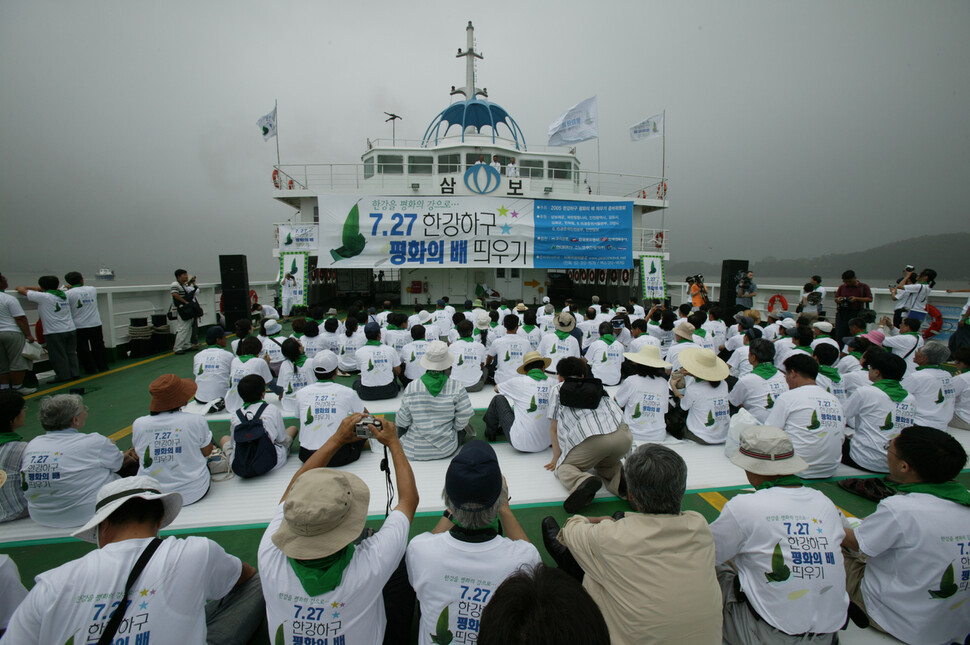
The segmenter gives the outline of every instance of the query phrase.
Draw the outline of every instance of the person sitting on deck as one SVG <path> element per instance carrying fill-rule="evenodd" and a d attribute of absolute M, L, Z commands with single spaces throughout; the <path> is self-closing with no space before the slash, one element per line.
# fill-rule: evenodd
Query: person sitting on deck
<path fill-rule="evenodd" d="M 395 398 L 399 391 L 399 387 L 395 377 L 401 373 L 400 357 L 397 351 L 388 345 L 381 344 L 381 329 L 377 323 L 370 322 L 365 325 L 364 329 L 366 340 L 365 345 L 357 349 L 356 354 L 357 362 L 360 375 L 353 383 L 353 388 L 358 394 L 362 400 L 379 400 Z"/>
<path fill-rule="evenodd" d="M 541 562 L 540 553 L 531 543 L 510 509 L 508 493 L 494 450 L 485 441 L 473 440 L 462 447 L 447 468 L 442 496 L 446 510 L 434 528 L 413 538 L 407 548 L 406 561 L 408 576 L 421 608 L 418 644 L 425 645 L 442 642 L 437 637 L 449 631 L 457 642 L 474 642 L 479 622 L 463 620 L 464 607 L 469 601 L 475 603 L 477 612 L 482 611 L 500 584 L 522 566 L 534 566 Z M 467 580 L 474 580 L 474 592 L 467 593 Z"/>
<path fill-rule="evenodd" d="M 408 317 L 402 313 L 394 312 L 388 315 L 386 329 L 381 332 L 382 342 L 391 347 L 399 354 L 404 345 L 405 345 L 413 339 L 408 328 Z"/>
<path fill-rule="evenodd" d="M 483 418 L 486 439 L 495 442 L 498 432 L 504 433 L 514 448 L 522 452 L 538 452 L 550 447 L 549 421 L 546 414 L 552 383 L 545 371 L 550 362 L 548 358 L 544 358 L 535 350 L 526 353 L 517 369 L 518 376 L 498 383 L 493 390 L 498 394 L 493 396 Z"/>
<path fill-rule="evenodd" d="M 237 391 L 238 384 L 245 375 L 252 374 L 259 374 L 267 383 L 274 379 L 269 367 L 268 357 L 261 356 L 263 346 L 258 337 L 248 336 L 241 341 L 237 349 L 237 356 L 232 360 L 230 368 L 230 389 L 225 398 L 226 410 L 232 412 L 242 407 L 242 401 Z"/>
<path fill-rule="evenodd" d="M 365 529 L 370 499 L 369 486 L 354 474 L 326 467 L 331 458 L 344 446 L 358 441 L 354 427 L 364 416 L 355 413 L 343 419 L 335 433 L 299 469 L 288 486 L 258 547 L 258 564 L 263 581 L 269 642 L 290 643 L 309 632 L 315 635 L 326 625 L 328 637 L 340 642 L 376 644 L 388 641 L 408 643 L 414 603 L 403 566 L 409 531 L 419 499 L 413 473 L 399 441 L 395 424 L 385 419 L 370 427 L 375 439 L 389 449 L 399 502 L 375 534 Z"/>
<path fill-rule="evenodd" d="M 340 321 L 335 317 L 327 317 L 323 323 L 323 330 L 318 333 L 318 350 L 326 349 L 335 353 L 339 351 L 340 339 Z"/>
<path fill-rule="evenodd" d="M 523 357 L 532 349 L 528 339 L 518 334 L 519 318 L 514 314 L 507 314 L 503 321 L 504 329 L 506 333 L 495 340 L 487 351 L 486 366 L 494 366 L 494 380 L 496 385 L 508 380 L 516 378 L 517 369 L 521 364 Z"/>
<path fill-rule="evenodd" d="M 678 356 L 683 367 L 671 374 L 670 385 L 673 396 L 680 400 L 680 410 L 686 414 L 670 414 L 667 418 L 667 431 L 675 438 L 688 439 L 701 445 L 723 444 L 726 440 L 730 419 L 729 389 L 725 380 L 729 375 L 729 366 L 709 349 L 703 349 L 695 346 L 683 350 Z"/>
<path fill-rule="evenodd" d="M 819 366 L 819 372 L 816 378 L 816 383 L 822 388 L 834 395 L 844 407 L 848 397 L 841 375 L 835 366 L 839 360 L 840 352 L 837 346 L 829 343 L 820 343 L 814 347 L 812 354 Z"/>
<path fill-rule="evenodd" d="M 739 378 L 729 395 L 729 403 L 736 408 L 743 408 L 753 415 L 760 423 L 764 423 L 777 398 L 789 389 L 783 372 L 778 371 L 774 364 L 774 345 L 769 341 L 762 338 L 757 338 L 750 341 L 748 346 L 749 356 L 749 363 L 753 368 L 751 372 Z"/>
<path fill-rule="evenodd" d="M 688 348 L 695 348 L 698 346 L 693 342 L 695 327 L 684 319 L 674 328 L 675 344 L 669 348 L 666 354 L 666 361 L 672 364 L 671 372 L 678 370 L 681 366 L 678 357 L 681 351 Z M 739 342 L 738 347 L 744 343 Z"/>
<path fill-rule="evenodd" d="M 461 383 L 448 377 L 454 359 L 443 341 L 432 341 L 428 346 L 421 362 L 426 371 L 422 376 L 409 384 L 405 392 L 395 419 L 402 432 L 401 443 L 409 459 L 425 461 L 449 457 L 457 450 L 464 435 L 474 436 L 474 431 L 468 423 L 474 413 L 468 394 Z"/>
<path fill-rule="evenodd" d="M 953 427 L 965 430 L 970 430 L 970 347 L 964 346 L 956 349 L 953 353 L 953 362 L 960 372 L 952 380 L 956 393 L 953 418 L 950 425 Z"/>
<path fill-rule="evenodd" d="M 970 524 L 970 495 L 965 486 L 954 480 L 967 463 L 967 452 L 954 437 L 939 429 L 912 425 L 902 431 L 888 446 L 889 486 L 899 493 L 879 502 L 876 510 L 855 529 L 848 529 L 843 543 L 849 596 L 854 607 L 867 617 L 869 625 L 907 643 L 937 643 L 964 642 L 970 632 L 970 614 L 965 605 L 970 597 L 970 588 L 961 572 L 967 570 L 967 528 Z"/>
<path fill-rule="evenodd" d="M 538 325 L 536 311 L 533 309 L 529 309 L 522 313 L 523 324 L 518 328 L 517 333 L 527 339 L 530 347 L 533 351 L 537 349 L 543 335 L 543 331 Z"/>
<path fill-rule="evenodd" d="M 23 455 L 28 445 L 15 431 L 25 425 L 27 407 L 25 400 L 18 390 L 0 390 L 0 470 L 5 481 L 0 486 L 0 523 L 28 517 L 28 504 L 22 488 L 20 473 Z"/>
<path fill-rule="evenodd" d="M 137 458 L 133 449 L 123 453 L 106 436 L 96 433 L 82 433 L 89 412 L 80 395 L 62 394 L 41 399 L 38 417 L 41 425 L 47 432 L 31 440 L 24 451 L 18 481 L 27 486 L 25 493 L 31 518 L 40 525 L 51 527 L 74 527 L 82 525 L 95 514 L 95 496 L 101 486 L 122 476 L 135 474 L 137 467 Z"/>
<path fill-rule="evenodd" d="M 225 552 L 216 542 L 202 537 L 158 538 L 159 530 L 173 523 L 183 504 L 179 493 L 163 492 L 161 485 L 151 477 L 139 476 L 106 483 L 90 501 L 97 514 L 72 536 L 99 546 L 80 558 L 38 575 L 36 584 L 11 618 L 3 643 L 94 643 L 93 638 L 108 630 L 124 634 L 118 642 L 143 643 L 150 642 L 193 643 L 247 643 L 258 628 L 264 612 L 259 575 L 252 566 Z M 129 590 L 126 582 L 136 565 L 147 554 L 148 559 Z M 117 642 L 110 636 L 106 642 Z"/>
<path fill-rule="evenodd" d="M 282 343 L 284 339 L 282 335 L 282 325 L 275 319 L 264 319 L 260 325 L 260 333 L 258 337 L 262 344 L 262 355 L 265 355 L 268 359 L 270 370 L 274 376 L 278 374 L 280 366 L 283 362 Z"/>
<path fill-rule="evenodd" d="M 349 376 L 359 374 L 359 371 L 356 359 L 356 351 L 365 344 L 366 340 L 363 330 L 360 326 L 360 321 L 355 318 L 348 316 L 345 325 L 345 329 L 340 338 L 340 346 L 337 352 L 339 376 Z"/>
<path fill-rule="evenodd" d="M 550 365 L 546 370 L 555 373 L 559 361 L 569 357 L 581 357 L 580 343 L 570 333 L 576 328 L 576 319 L 569 313 L 560 313 L 554 319 L 554 331 L 546 334 L 542 337 L 537 350 L 543 357 L 550 359 Z"/>
<path fill-rule="evenodd" d="M 880 320 L 879 329 L 884 331 L 883 347 L 894 354 L 902 357 L 907 363 L 907 375 L 912 374 L 917 368 L 915 357 L 917 351 L 924 346 L 924 341 L 919 332 L 923 321 L 913 318 L 904 318 L 899 324 L 899 329 L 895 328 L 887 316 Z"/>
<path fill-rule="evenodd" d="M 805 485 L 795 475 L 809 465 L 795 454 L 790 438 L 781 428 L 757 425 L 745 427 L 740 434 L 738 451 L 730 456 L 731 462 L 743 469 L 749 482 L 756 490 L 753 494 L 739 495 L 728 501 L 710 527 L 716 547 L 717 576 L 723 599 L 723 639 L 730 645 L 780 645 L 838 643 L 837 633 L 845 622 L 849 599 L 843 589 L 845 570 L 840 545 L 845 536 L 839 511 L 824 494 Z M 810 533 L 811 548 L 803 546 Z"/>
<path fill-rule="evenodd" d="M 947 345 L 939 341 L 930 341 L 917 351 L 915 361 L 918 366 L 915 372 L 908 374 L 902 380 L 902 386 L 916 398 L 915 425 L 924 425 L 945 430 L 953 419 L 956 391 L 951 374 L 941 366 L 951 355 Z"/>
<path fill-rule="evenodd" d="M 763 339 L 763 332 L 761 328 L 755 326 L 741 334 L 743 345 L 734 351 L 725 361 L 730 368 L 731 374 L 727 381 L 729 386 L 732 390 L 740 379 L 751 373 L 754 367 L 750 360 L 750 344 L 756 340 Z M 774 348 L 772 354 L 774 357 Z"/>
<path fill-rule="evenodd" d="M 216 325 L 209 328 L 206 332 L 206 340 L 207 348 L 195 354 L 193 358 L 193 373 L 197 388 L 195 400 L 202 404 L 208 404 L 220 400 L 224 400 L 228 393 L 230 385 L 231 368 L 234 357 L 232 353 L 225 349 L 226 345 L 225 332 L 221 326 Z"/>
<path fill-rule="evenodd" d="M 403 387 L 407 387 L 412 381 L 422 376 L 426 369 L 420 364 L 430 341 L 426 337 L 426 328 L 421 324 L 416 324 L 410 328 L 411 342 L 404 345 L 399 353 L 403 368 L 399 378 Z"/>
<path fill-rule="evenodd" d="M 600 379 L 604 385 L 612 386 L 620 384 L 623 359 L 625 348 L 620 339 L 614 336 L 617 331 L 609 320 L 599 324 L 598 337 L 588 347 L 585 360 L 588 364 L 593 377 Z"/>
<path fill-rule="evenodd" d="M 622 499 L 626 499 L 626 487 L 623 478 L 622 460 L 632 446 L 632 434 L 619 407 L 606 393 L 598 379 L 586 379 L 586 366 L 581 358 L 569 357 L 561 360 L 557 368 L 559 382 L 550 391 L 547 416 L 550 420 L 550 434 L 553 451 L 552 460 L 544 467 L 553 472 L 569 492 L 563 506 L 568 513 L 575 513 L 592 503 L 596 493 L 604 484 L 610 492 Z"/>
<path fill-rule="evenodd" d="M 486 347 L 473 336 L 474 326 L 472 322 L 464 319 L 457 322 L 455 330 L 457 337 L 449 348 L 454 360 L 451 377 L 461 383 L 465 388 L 467 392 L 476 392 L 482 390 L 485 384 L 488 372 L 485 368 Z"/>
<path fill-rule="evenodd" d="M 591 307 L 586 310 L 586 316 L 585 320 L 576 324 L 576 328 L 582 333 L 582 338 L 581 349 L 585 352 L 591 344 L 591 343 L 599 338 L 600 321 L 597 320 L 597 311 Z"/>
<path fill-rule="evenodd" d="M 309 457 L 337 432 L 340 422 L 350 414 L 368 413 L 356 391 L 333 381 L 338 365 L 338 358 L 331 352 L 324 350 L 307 363 L 313 374 L 316 381 L 299 390 L 296 397 L 297 415 L 301 424 L 299 433 L 300 447 L 299 459 L 305 463 Z M 363 444 L 363 440 L 343 445 L 330 459 L 330 465 L 334 467 L 345 465 L 359 459 Z"/>
<path fill-rule="evenodd" d="M 232 464 L 235 447 L 234 430 L 245 420 L 251 420 L 258 416 L 275 450 L 276 464 L 269 472 L 281 468 L 286 462 L 291 447 L 298 430 L 296 426 L 286 426 L 280 408 L 263 401 L 266 390 L 266 382 L 256 374 L 243 377 L 238 386 L 239 393 L 244 403 L 242 409 L 236 411 L 230 420 L 229 434 L 221 438 L 220 447 Z"/>
<path fill-rule="evenodd" d="M 149 415 L 138 418 L 132 423 L 132 446 L 140 459 L 139 474 L 150 476 L 159 481 L 164 491 L 181 493 L 184 505 L 195 503 L 207 494 L 211 482 L 207 459 L 215 446 L 212 440 L 212 434 L 204 417 L 184 412 L 180 409 L 193 399 L 197 387 L 194 381 L 180 378 L 173 374 L 166 374 L 159 377 L 148 386 L 151 398 Z"/>
<path fill-rule="evenodd" d="M 268 319 L 279 320 L 280 316 L 278 311 L 270 305 L 261 305 L 258 303 L 253 303 L 251 311 L 253 315 L 261 319 Z"/>
<path fill-rule="evenodd" d="M 839 342 L 831 337 L 833 330 L 833 324 L 825 320 L 814 322 L 812 326 L 813 333 L 815 337 L 810 346 L 814 349 L 820 344 L 828 344 L 832 346 L 837 350 L 840 350 L 841 346 Z"/>
<path fill-rule="evenodd" d="M 669 390 L 665 369 L 671 365 L 660 358 L 660 351 L 658 346 L 646 344 L 637 352 L 623 353 L 631 372 L 624 380 L 615 395 L 616 402 L 623 408 L 625 421 L 630 428 L 634 442 L 662 442 L 666 437 L 665 417 L 669 406 Z"/>
<path fill-rule="evenodd" d="M 234 355 L 238 355 L 238 347 L 242 340 L 251 335 L 253 328 L 252 321 L 247 318 L 239 318 L 234 324 L 234 329 L 236 337 L 231 343 L 231 350 Z"/>
<path fill-rule="evenodd" d="M 303 352 L 300 342 L 293 338 L 288 338 L 282 342 L 282 352 L 284 357 L 277 380 L 277 384 L 279 389 L 278 398 L 281 402 L 284 413 L 290 416 L 296 415 L 296 394 L 304 387 L 315 381 L 310 365 L 310 361 Z"/>
<path fill-rule="evenodd" d="M 613 645 L 659 645 L 669 643 L 721 645 L 722 599 L 715 573 L 715 546 L 707 520 L 697 512 L 681 510 L 687 479 L 687 467 L 682 457 L 668 447 L 650 443 L 639 446 L 627 459 L 624 468 L 633 513 L 627 513 L 620 518 L 572 516 L 561 529 L 551 516 L 542 521 L 543 541 L 549 553 L 563 569 L 579 578 L 604 615 Z"/>
<path fill-rule="evenodd" d="M 790 390 L 778 396 L 773 407 L 766 420 L 765 424 L 783 428 L 791 438 L 797 454 L 809 464 L 809 468 L 801 473 L 800 477 L 815 479 L 831 477 L 838 468 L 845 429 L 845 419 L 842 405 L 835 396 L 817 385 L 815 379 L 818 373 L 818 364 L 811 356 L 796 354 L 785 360 L 786 380 Z"/>

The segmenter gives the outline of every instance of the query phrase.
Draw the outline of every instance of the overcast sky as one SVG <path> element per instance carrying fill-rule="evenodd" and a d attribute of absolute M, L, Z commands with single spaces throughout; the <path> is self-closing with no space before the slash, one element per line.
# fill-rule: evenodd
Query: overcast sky
<path fill-rule="evenodd" d="M 125 274 L 169 276 L 176 264 L 217 281 L 218 253 L 247 253 L 252 278 L 274 276 L 272 224 L 294 213 L 271 198 L 270 176 L 277 148 L 263 141 L 254 122 L 278 101 L 282 163 L 359 163 L 366 139 L 391 136 L 383 111 L 399 113 L 398 138 L 419 138 L 433 117 L 450 102 L 449 87 L 464 85 L 464 60 L 453 57 L 465 43 L 465 24 L 472 19 L 480 52 L 479 84 L 518 121 L 530 145 L 545 145 L 547 125 L 563 110 L 589 96 L 598 95 L 602 171 L 660 175 L 660 140 L 630 143 L 628 126 L 666 108 L 666 163 L 671 205 L 666 218 L 674 259 L 801 257 L 862 249 L 915 235 L 970 230 L 967 203 L 970 156 L 970 1 L 575 2 L 190 2 L 1 0 L 0 5 L 0 211 L 2 215 L 2 268 L 5 273 L 80 270 L 91 274 L 102 262 Z M 578 146 L 584 169 L 596 169 L 596 141 Z"/>

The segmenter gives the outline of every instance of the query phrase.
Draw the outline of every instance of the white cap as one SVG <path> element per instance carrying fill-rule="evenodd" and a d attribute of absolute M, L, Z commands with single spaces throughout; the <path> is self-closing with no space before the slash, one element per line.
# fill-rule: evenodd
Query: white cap
<path fill-rule="evenodd" d="M 337 369 L 338 363 L 338 358 L 335 353 L 330 350 L 320 350 L 310 361 L 314 373 L 319 375 L 329 373 Z"/>

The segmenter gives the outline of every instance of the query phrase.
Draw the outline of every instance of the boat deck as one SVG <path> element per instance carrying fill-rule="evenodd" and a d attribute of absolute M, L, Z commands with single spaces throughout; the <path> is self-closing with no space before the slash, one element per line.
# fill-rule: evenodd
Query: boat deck
<path fill-rule="evenodd" d="M 197 503 L 183 508 L 178 518 L 162 534 L 206 535 L 248 562 L 255 563 L 256 546 L 288 482 L 300 465 L 295 448 L 286 466 L 259 479 L 214 481 L 207 496 Z M 44 388 L 28 398 L 28 423 L 20 432 L 27 440 L 43 432 L 35 416 L 37 398 L 48 394 L 66 393 L 72 388 L 84 388 L 85 402 L 91 409 L 85 431 L 102 433 L 114 439 L 122 450 L 130 446 L 131 421 L 148 412 L 148 384 L 164 372 L 190 376 L 192 356 L 167 353 L 144 360 L 125 360 L 115 363 L 111 371 L 58 387 Z M 561 506 L 566 493 L 554 475 L 543 468 L 552 452 L 520 453 L 503 441 L 493 444 L 509 486 L 513 510 L 547 562 L 553 563 L 543 549 L 539 527 L 542 516 L 552 515 L 562 522 L 567 516 Z M 668 444 L 684 458 L 688 466 L 688 489 L 683 508 L 698 511 L 712 522 L 730 498 L 750 488 L 742 471 L 729 462 L 722 446 L 703 446 L 669 439 Z M 69 537 L 70 530 L 45 528 L 27 519 L 1 525 L 0 552 L 8 553 L 18 565 L 25 584 L 32 587 L 34 575 L 82 555 L 93 547 Z M 412 462 L 421 500 L 411 534 L 431 529 L 443 509 L 441 494 L 448 459 L 429 462 Z M 360 476 L 372 490 L 368 522 L 375 529 L 384 517 L 386 498 L 384 477 L 379 468 L 381 447 L 372 441 L 375 451 L 365 451 L 359 460 L 342 468 Z M 834 478 L 810 484 L 830 497 L 847 514 L 863 517 L 874 511 L 875 504 L 842 491 L 834 481 L 867 474 L 843 465 Z M 604 515 L 630 507 L 603 489 L 585 514 Z M 490 390 L 469 394 L 476 412 L 471 422 L 481 436 L 484 426 L 481 418 L 493 394 Z M 852 627 L 841 635 L 844 643 L 893 642 L 889 637 Z M 372 413 L 394 416 L 401 396 L 396 399 L 365 403 Z M 207 416 L 216 441 L 228 432 L 228 413 Z M 970 432 L 951 428 L 951 432 L 970 450 Z M 970 469 L 959 477 L 964 484 L 970 483 Z M 202 412 L 190 404 L 186 411 Z M 347 386 L 352 379 L 337 378 Z"/>

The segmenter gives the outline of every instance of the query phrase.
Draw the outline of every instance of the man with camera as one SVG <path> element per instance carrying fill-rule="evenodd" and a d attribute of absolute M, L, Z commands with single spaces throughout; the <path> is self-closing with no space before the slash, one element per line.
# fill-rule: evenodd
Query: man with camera
<path fill-rule="evenodd" d="M 193 301 L 197 288 L 189 285 L 190 277 L 186 269 L 177 269 L 174 273 L 176 279 L 171 285 L 171 292 L 175 314 L 175 337 L 174 354 L 184 354 L 186 350 L 191 349 L 191 335 L 195 318 L 195 307 L 199 306 Z"/>
<path fill-rule="evenodd" d="M 690 294 L 692 305 L 695 310 L 707 303 L 709 299 L 707 287 L 704 283 L 703 275 L 698 274 L 693 276 L 688 276 L 686 279 L 687 284 L 690 285 Z"/>
<path fill-rule="evenodd" d="M 736 297 L 736 311 L 743 311 L 753 308 L 753 298 L 758 294 L 758 286 L 753 280 L 753 271 L 748 271 L 745 273 L 740 271 L 737 277 L 738 283 L 738 287 Z"/>
<path fill-rule="evenodd" d="M 868 285 L 860 281 L 853 270 L 846 270 L 842 275 L 843 284 L 838 287 L 835 294 L 835 301 L 837 306 L 835 332 L 834 337 L 840 341 L 850 335 L 848 324 L 849 320 L 859 315 L 860 310 L 867 309 L 873 299 L 871 291 Z"/>

